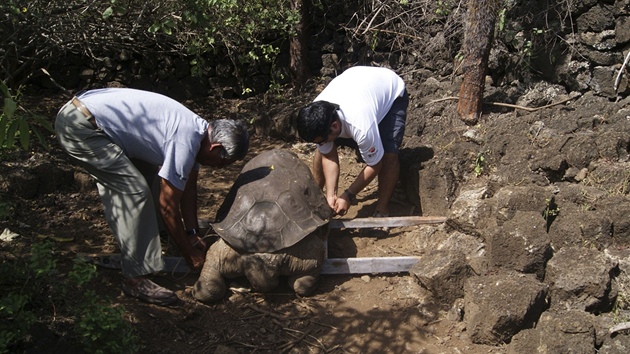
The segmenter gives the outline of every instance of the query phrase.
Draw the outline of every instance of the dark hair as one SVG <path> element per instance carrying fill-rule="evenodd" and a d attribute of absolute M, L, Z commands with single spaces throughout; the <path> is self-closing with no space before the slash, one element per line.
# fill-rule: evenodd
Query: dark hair
<path fill-rule="evenodd" d="M 220 119 L 209 121 L 211 129 L 209 138 L 211 143 L 220 143 L 225 150 L 227 156 L 222 156 L 223 158 L 230 159 L 242 160 L 248 152 L 249 144 L 249 134 L 247 125 L 245 121 L 241 119 L 232 120 L 224 119 Z"/>
<path fill-rule="evenodd" d="M 313 142 L 318 137 L 323 137 L 326 141 L 330 130 L 330 126 L 337 117 L 336 111 L 340 107 L 336 104 L 325 101 L 316 101 L 302 108 L 299 112 L 297 122 L 297 128 L 300 138 L 308 142 Z"/>

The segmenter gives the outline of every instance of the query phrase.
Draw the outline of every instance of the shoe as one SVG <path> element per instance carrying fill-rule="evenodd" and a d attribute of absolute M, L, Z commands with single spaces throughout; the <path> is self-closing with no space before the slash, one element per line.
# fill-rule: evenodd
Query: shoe
<path fill-rule="evenodd" d="M 374 237 L 375 236 L 379 238 L 387 236 L 389 233 L 389 227 L 385 226 L 381 227 L 376 227 L 373 229 L 374 233 Z M 389 213 L 381 213 L 377 211 L 376 210 L 372 216 L 374 218 L 385 218 L 389 216 Z"/>
<path fill-rule="evenodd" d="M 122 289 L 126 295 L 137 298 L 140 300 L 145 302 L 162 306 L 166 306 L 171 304 L 178 300 L 177 295 L 172 291 L 160 286 L 148 279 L 142 278 L 135 286 L 131 285 L 124 281 L 123 280 Z"/>
<path fill-rule="evenodd" d="M 375 212 L 372 217 L 376 218 L 380 218 L 389 217 L 389 213 L 385 213 Z M 382 227 L 380 228 L 376 228 L 375 230 L 384 232 L 386 236 L 389 232 L 389 227 Z"/>

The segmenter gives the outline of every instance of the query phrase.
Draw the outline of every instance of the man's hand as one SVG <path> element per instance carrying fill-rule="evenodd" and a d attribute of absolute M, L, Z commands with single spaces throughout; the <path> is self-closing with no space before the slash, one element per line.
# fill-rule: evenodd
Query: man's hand
<path fill-rule="evenodd" d="M 205 259 L 205 252 L 193 246 L 191 238 L 187 236 L 184 227 L 180 210 L 180 203 L 183 192 L 174 187 L 169 181 L 162 178 L 160 198 L 160 208 L 162 216 L 170 235 L 174 240 L 185 259 L 189 267 L 194 270 L 201 270 Z"/>
<path fill-rule="evenodd" d="M 205 253 L 208 249 L 208 244 L 204 239 L 204 238 L 197 234 L 193 235 L 189 235 L 189 240 L 193 248 L 197 249 Z"/>
<path fill-rule="evenodd" d="M 346 194 L 345 193 L 340 196 L 340 197 L 336 198 L 336 201 L 334 206 L 333 209 L 335 213 L 341 216 L 345 215 L 349 209 L 351 205 L 351 203 Z"/>
<path fill-rule="evenodd" d="M 331 209 L 335 210 L 335 206 L 337 198 L 336 194 L 331 196 L 326 196 L 327 202 Z"/>
<path fill-rule="evenodd" d="M 184 254 L 184 258 L 185 258 L 187 264 L 191 270 L 200 271 L 201 271 L 202 268 L 205 261 L 205 252 L 203 252 L 195 248 L 188 254 Z"/>

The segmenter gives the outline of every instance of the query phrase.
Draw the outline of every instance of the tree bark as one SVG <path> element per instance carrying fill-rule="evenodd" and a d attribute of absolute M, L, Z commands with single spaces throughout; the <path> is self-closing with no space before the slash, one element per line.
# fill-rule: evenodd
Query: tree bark
<path fill-rule="evenodd" d="M 468 0 L 468 7 L 465 28 L 464 42 L 462 47 L 463 57 L 462 65 L 463 79 L 459 94 L 458 111 L 461 119 L 468 124 L 476 124 L 482 113 L 483 96 L 486 72 L 488 64 L 488 59 L 494 36 L 494 30 L 500 4 L 500 0 Z"/>
<path fill-rule="evenodd" d="M 290 62 L 289 66 L 292 78 L 292 82 L 295 87 L 301 88 L 310 76 L 308 61 L 308 33 L 310 14 L 310 0 L 291 0 L 291 9 L 299 12 L 300 16 L 300 21 L 295 27 L 295 36 L 290 38 L 289 46 Z"/>

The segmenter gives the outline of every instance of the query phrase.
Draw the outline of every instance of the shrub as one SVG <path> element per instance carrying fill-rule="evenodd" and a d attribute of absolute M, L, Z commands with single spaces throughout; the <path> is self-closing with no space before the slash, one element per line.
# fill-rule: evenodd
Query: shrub
<path fill-rule="evenodd" d="M 134 353 L 140 349 L 138 339 L 130 323 L 124 319 L 125 309 L 121 306 L 117 306 L 88 289 L 96 275 L 96 266 L 76 260 L 71 269 L 66 273 L 62 272 L 53 242 L 45 241 L 33 244 L 30 257 L 18 257 L 14 255 L 0 266 L 0 283 L 5 292 L 0 299 L 0 353 L 15 352 L 29 347 L 30 341 L 35 335 L 32 331 L 35 323 L 39 322 L 55 330 L 54 318 L 44 312 L 42 304 L 51 302 L 55 310 L 55 318 L 64 317 L 75 324 L 70 332 L 66 334 L 75 345 L 83 347 L 89 353 Z M 18 254 L 23 252 L 16 252 L 18 245 L 11 245 L 7 252 Z"/>

